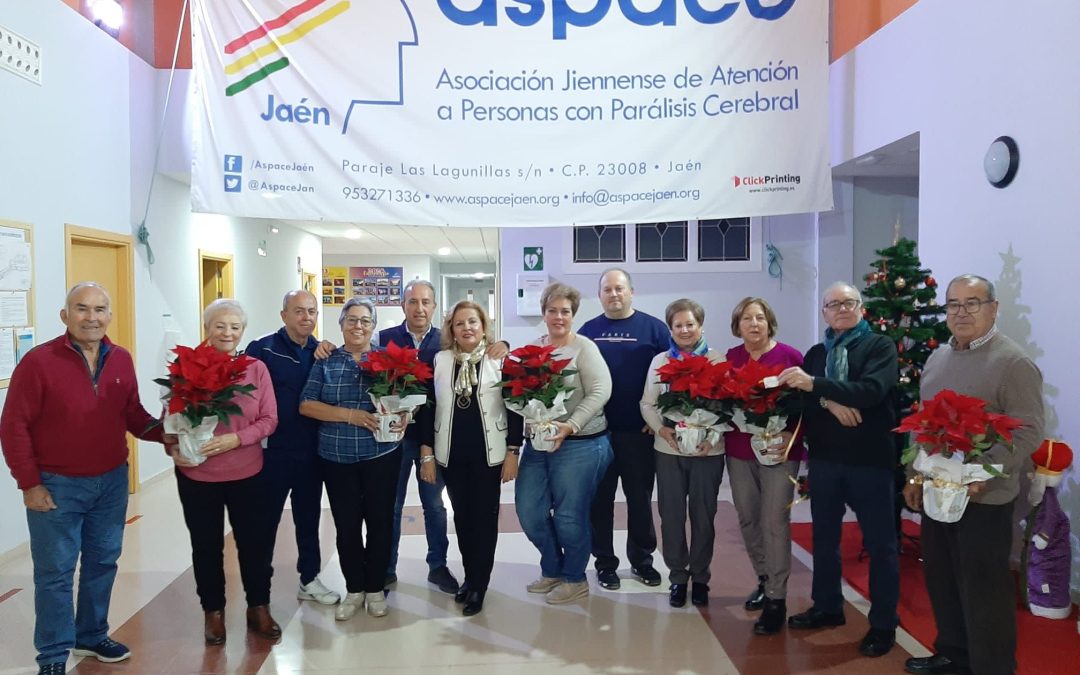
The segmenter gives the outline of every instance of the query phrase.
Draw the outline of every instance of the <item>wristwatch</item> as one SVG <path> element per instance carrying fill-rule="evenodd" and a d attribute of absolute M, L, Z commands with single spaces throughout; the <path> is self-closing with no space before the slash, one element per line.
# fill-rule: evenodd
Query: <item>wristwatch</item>
<path fill-rule="evenodd" d="M 820 397 L 819 402 L 822 408 L 826 409 L 827 411 L 829 401 L 828 399 L 824 397 Z"/>
<path fill-rule="evenodd" d="M 508 447 L 507 449 L 507 453 L 510 454 L 515 455 L 515 456 L 519 455 L 520 449 L 521 448 L 513 447 L 515 448 Z"/>

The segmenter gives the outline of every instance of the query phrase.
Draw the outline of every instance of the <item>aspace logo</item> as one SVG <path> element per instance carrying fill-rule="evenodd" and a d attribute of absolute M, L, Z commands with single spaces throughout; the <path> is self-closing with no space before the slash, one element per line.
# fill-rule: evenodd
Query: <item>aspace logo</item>
<path fill-rule="evenodd" d="M 528 27 L 539 23 L 547 11 L 547 0 L 481 0 L 477 8 L 461 10 L 454 2 L 472 5 L 476 0 L 438 0 L 439 9 L 452 22 L 465 26 L 477 25 L 498 26 L 500 1 L 504 4 L 503 12 L 508 20 L 519 26 Z M 717 9 L 704 9 L 701 0 L 660 0 L 658 7 L 642 10 L 635 6 L 635 0 L 617 0 L 618 9 L 626 19 L 640 26 L 675 26 L 679 19 L 678 5 L 682 4 L 689 19 L 702 24 L 719 24 L 731 18 L 742 4 L 736 0 L 725 3 Z M 551 0 L 552 38 L 558 40 L 566 40 L 568 26 L 585 28 L 596 25 L 608 15 L 614 0 L 594 0 L 592 8 L 581 10 L 570 7 L 567 0 Z M 784 16 L 794 6 L 795 0 L 741 0 L 751 16 L 758 20 L 774 21 Z M 645 4 L 650 5 L 656 0 L 645 0 Z"/>
<path fill-rule="evenodd" d="M 792 190 L 794 188 L 790 186 L 796 186 L 801 184 L 801 175 L 784 174 L 782 175 L 777 174 L 775 175 L 737 176 L 732 177 L 734 188 L 740 188 L 741 186 L 772 187 L 787 187 Z"/>
<path fill-rule="evenodd" d="M 263 23 L 224 45 L 225 56 L 231 56 L 241 51 L 246 52 L 224 67 L 225 75 L 236 75 L 246 71 L 249 65 L 264 63 L 261 67 L 249 71 L 240 79 L 229 84 L 225 90 L 226 97 L 235 95 L 290 65 L 289 59 L 284 56 L 276 57 L 282 50 L 283 46 L 298 40 L 311 31 L 339 16 L 350 8 L 349 0 L 333 3 L 326 0 L 306 0 L 290 7 L 280 15 Z M 267 56 L 275 57 L 272 61 L 263 58 Z"/>

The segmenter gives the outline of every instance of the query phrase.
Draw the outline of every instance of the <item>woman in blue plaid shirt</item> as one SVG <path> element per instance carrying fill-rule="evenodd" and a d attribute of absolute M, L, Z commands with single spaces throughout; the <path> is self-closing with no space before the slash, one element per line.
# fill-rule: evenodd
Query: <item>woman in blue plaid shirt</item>
<path fill-rule="evenodd" d="M 373 434 L 379 425 L 367 390 L 373 381 L 359 368 L 372 349 L 371 340 L 377 321 L 376 309 L 371 300 L 355 297 L 346 301 L 339 318 L 344 343 L 326 359 L 315 363 L 301 396 L 300 413 L 321 421 L 318 452 L 322 465 L 325 484 L 337 532 L 337 549 L 348 592 L 334 613 L 338 621 L 348 620 L 363 606 L 371 616 L 385 616 L 388 610 L 383 590 L 385 573 L 390 557 L 395 491 L 401 460 L 398 442 L 377 442 Z M 362 537 L 363 524 L 367 529 L 367 540 Z"/>

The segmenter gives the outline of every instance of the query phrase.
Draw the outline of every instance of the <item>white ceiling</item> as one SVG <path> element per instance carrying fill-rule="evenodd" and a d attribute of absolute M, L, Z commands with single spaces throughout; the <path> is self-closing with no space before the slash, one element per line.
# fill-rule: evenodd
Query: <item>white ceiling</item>
<path fill-rule="evenodd" d="M 354 223 L 338 223 L 315 221 L 287 220 L 286 223 L 324 238 L 323 251 L 328 254 L 405 254 L 428 255 L 445 262 L 495 262 L 498 254 L 499 230 L 493 227 L 479 228 L 398 225 L 374 225 Z M 361 235 L 357 240 L 344 237 L 345 232 L 354 229 L 360 231 Z M 439 255 L 438 250 L 445 247 L 452 250 L 449 255 Z"/>

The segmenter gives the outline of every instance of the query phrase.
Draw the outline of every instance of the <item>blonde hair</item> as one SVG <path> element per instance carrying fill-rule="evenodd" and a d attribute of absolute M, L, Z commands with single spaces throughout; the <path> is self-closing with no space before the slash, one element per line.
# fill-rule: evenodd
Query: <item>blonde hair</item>
<path fill-rule="evenodd" d="M 476 312 L 481 322 L 484 338 L 489 345 L 493 340 L 490 322 L 484 308 L 480 305 L 474 302 L 467 300 L 462 300 L 454 305 L 444 319 L 441 333 L 440 344 L 441 348 L 445 350 L 452 349 L 455 344 L 453 333 L 453 323 L 456 313 L 460 310 L 470 309 Z"/>
<path fill-rule="evenodd" d="M 580 306 L 581 296 L 580 292 L 576 289 L 566 284 L 559 282 L 554 282 L 545 288 L 541 297 L 541 310 L 545 312 L 550 301 L 564 298 L 570 301 L 571 307 L 572 315 L 576 315 Z"/>

